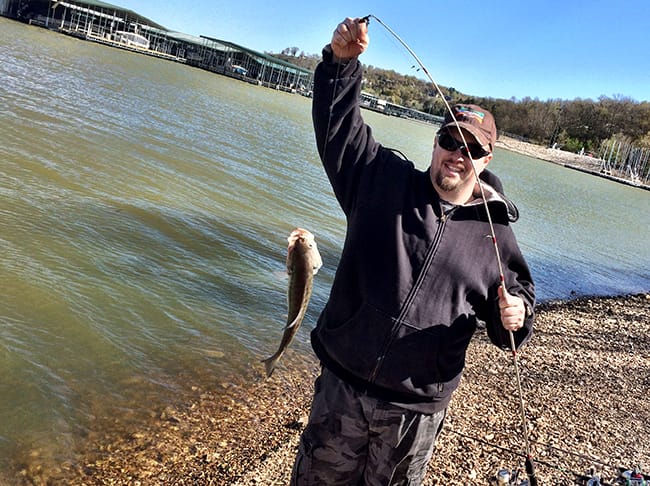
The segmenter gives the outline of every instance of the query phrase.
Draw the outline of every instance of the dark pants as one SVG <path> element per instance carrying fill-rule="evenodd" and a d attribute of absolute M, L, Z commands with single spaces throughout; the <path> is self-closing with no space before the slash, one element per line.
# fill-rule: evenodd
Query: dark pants
<path fill-rule="evenodd" d="M 414 412 L 368 396 L 356 390 L 325 369 L 317 381 L 308 425 L 302 435 L 291 481 L 293 486 L 338 485 L 419 485 L 423 480 L 428 462 L 431 458 L 435 441 L 442 428 L 446 410 L 430 415 Z"/>

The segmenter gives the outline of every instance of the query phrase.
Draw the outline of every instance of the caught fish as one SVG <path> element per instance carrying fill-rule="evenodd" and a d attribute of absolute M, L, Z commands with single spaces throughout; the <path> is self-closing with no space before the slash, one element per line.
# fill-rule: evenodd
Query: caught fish
<path fill-rule="evenodd" d="M 313 277 L 322 266 L 322 260 L 312 233 L 304 229 L 295 228 L 288 238 L 288 247 L 286 264 L 289 277 L 288 292 L 288 314 L 286 324 L 279 348 L 274 355 L 264 360 L 267 376 L 271 376 L 278 362 L 297 332 L 305 315 L 312 291 Z"/>

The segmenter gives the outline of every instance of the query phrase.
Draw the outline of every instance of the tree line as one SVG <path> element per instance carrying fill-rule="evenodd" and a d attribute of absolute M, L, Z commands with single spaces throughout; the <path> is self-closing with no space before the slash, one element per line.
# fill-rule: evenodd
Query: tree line
<path fill-rule="evenodd" d="M 521 99 L 502 99 L 471 96 L 457 91 L 452 87 L 440 86 L 441 90 L 448 103 L 471 103 L 483 106 L 494 114 L 500 131 L 524 140 L 573 152 L 597 153 L 603 144 L 615 142 L 629 144 L 642 148 L 650 149 L 650 101 L 639 102 L 631 98 L 619 95 L 612 97 L 602 96 L 596 100 L 577 98 L 573 100 L 550 99 L 546 101 L 528 97 Z M 429 82 L 412 75 L 406 75 L 364 64 L 363 90 L 396 104 L 443 117 L 446 110 L 444 101 Z M 306 54 L 295 47 L 285 49 L 280 53 L 271 55 L 308 69 L 314 69 L 320 60 L 320 55 Z"/>

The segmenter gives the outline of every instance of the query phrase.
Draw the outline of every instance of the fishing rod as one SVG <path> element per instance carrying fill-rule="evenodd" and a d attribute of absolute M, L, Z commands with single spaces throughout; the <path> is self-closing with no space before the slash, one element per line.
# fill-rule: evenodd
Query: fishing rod
<path fill-rule="evenodd" d="M 522 419 L 525 450 L 526 454 L 525 467 L 531 486 L 537 486 L 537 482 L 528 435 L 526 415 L 518 363 L 516 345 L 513 332 L 508 330 L 512 355 L 516 378 L 520 409 Z M 417 55 L 399 35 L 375 15 L 370 14 L 360 19 L 359 23 L 369 23 L 370 19 L 374 19 L 388 31 L 408 52 L 414 59 L 432 84 L 443 101 L 447 110 L 456 126 L 465 147 L 469 146 L 457 119 L 441 89 Z M 483 182 L 479 178 L 474 159 L 467 149 L 467 155 L 470 161 L 476 182 L 479 188 L 483 203 L 486 212 L 493 245 L 495 251 L 499 274 L 500 285 L 505 295 L 507 291 L 502 262 L 491 215 L 485 194 Z"/>

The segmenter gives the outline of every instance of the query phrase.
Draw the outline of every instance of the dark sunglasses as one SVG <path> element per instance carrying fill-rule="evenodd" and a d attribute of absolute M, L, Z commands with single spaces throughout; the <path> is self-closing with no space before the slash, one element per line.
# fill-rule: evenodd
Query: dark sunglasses
<path fill-rule="evenodd" d="M 481 145 L 473 143 L 468 144 L 466 146 L 451 135 L 446 129 L 442 131 L 438 132 L 438 143 L 440 147 L 449 152 L 454 152 L 460 148 L 462 155 L 469 156 L 474 160 L 487 156 L 490 152 L 485 150 Z"/>

